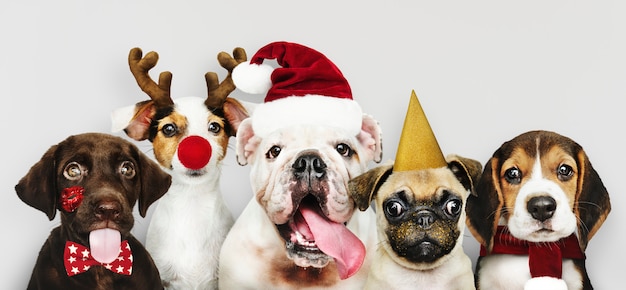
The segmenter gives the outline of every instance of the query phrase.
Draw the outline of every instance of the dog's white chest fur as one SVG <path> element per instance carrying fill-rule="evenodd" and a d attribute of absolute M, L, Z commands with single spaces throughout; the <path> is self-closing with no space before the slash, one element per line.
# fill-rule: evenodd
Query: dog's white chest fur
<path fill-rule="evenodd" d="M 219 179 L 220 175 L 219 164 L 222 150 L 205 129 L 209 114 L 201 98 L 193 97 L 176 99 L 176 110 L 187 118 L 186 136 L 200 136 L 208 141 L 213 149 L 208 164 L 199 170 L 200 174 L 189 174 L 189 170 L 180 161 L 176 153 L 171 160 L 172 169 L 164 168 L 172 176 L 172 184 L 169 190 L 158 202 L 147 231 L 146 247 L 155 261 L 167 289 L 217 289 L 217 271 L 220 248 L 234 220 L 223 199 L 220 189 Z"/>
<path fill-rule="evenodd" d="M 505 290 L 524 289 L 524 286 L 531 277 L 530 271 L 528 265 L 528 256 L 504 255 L 493 255 L 484 257 L 481 261 L 481 270 L 480 283 L 481 289 Z M 571 260 L 563 260 L 563 267 L 562 278 L 566 283 L 569 289 L 581 289 L 581 283 L 582 277 Z M 506 276 L 506 279 L 501 278 Z"/>
<path fill-rule="evenodd" d="M 146 247 L 153 257 L 163 279 L 179 286 L 174 289 L 216 289 L 217 269 L 219 255 L 219 250 L 227 233 L 234 221 L 231 214 L 225 206 L 219 188 L 219 184 L 207 184 L 208 186 L 173 183 L 169 192 L 159 200 L 147 232 Z"/>
<path fill-rule="evenodd" d="M 286 256 L 284 241 L 277 236 L 275 225 L 269 219 L 266 213 L 256 200 L 252 199 L 244 209 L 242 213 L 233 226 L 223 245 L 220 263 L 220 289 L 271 289 L 275 290 L 286 289 L 362 289 L 371 261 L 371 255 L 367 255 L 362 266 L 362 270 L 349 279 L 338 281 L 335 285 L 325 286 L 314 286 L 306 288 L 293 286 L 299 281 L 284 281 L 274 270 L 276 260 L 283 260 L 293 264 Z M 361 239 L 369 250 L 374 251 L 377 241 L 375 229 L 375 214 L 371 210 L 364 212 L 356 212 L 347 226 L 352 231 Z M 234 275 L 237 277 L 231 277 L 227 275 Z"/>

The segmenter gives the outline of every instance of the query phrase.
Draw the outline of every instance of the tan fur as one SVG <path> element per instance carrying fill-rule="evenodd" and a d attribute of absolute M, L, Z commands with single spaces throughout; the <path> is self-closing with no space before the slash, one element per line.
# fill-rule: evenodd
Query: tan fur
<path fill-rule="evenodd" d="M 367 208 L 371 201 L 375 199 L 378 238 L 380 245 L 374 258 L 365 289 L 372 289 L 449 289 L 474 289 L 474 280 L 469 257 L 463 252 L 462 244 L 465 221 L 464 201 L 473 187 L 473 180 L 480 174 L 482 167 L 478 161 L 452 155 L 448 157 L 449 167 L 411 171 L 393 172 L 393 165 L 382 166 L 372 169 L 350 181 L 350 193 L 357 202 L 361 210 Z M 431 261 L 419 261 L 420 258 L 408 258 L 412 250 L 403 250 L 408 245 L 416 249 L 420 247 L 421 235 L 426 235 L 437 241 L 444 252 Z M 449 218 L 435 214 L 432 225 L 424 229 L 417 217 L 428 207 L 434 214 L 453 200 L 456 200 L 461 208 L 456 218 Z M 386 213 L 385 202 L 405 199 L 408 207 L 406 214 L 410 214 L 414 208 L 419 211 L 412 216 L 391 222 Z M 419 244 L 413 244 L 415 240 Z"/>
<path fill-rule="evenodd" d="M 154 155 L 158 162 L 165 168 L 171 168 L 172 159 L 182 138 L 186 136 L 185 132 L 187 125 L 186 117 L 174 111 L 173 113 L 159 121 L 158 128 L 158 132 L 153 141 Z M 175 124 L 179 129 L 181 133 L 171 137 L 164 136 L 162 129 L 167 124 Z"/>
<path fill-rule="evenodd" d="M 601 226 L 611 209 L 608 193 L 597 173 L 593 168 L 581 146 L 574 141 L 557 133 L 546 131 L 529 131 L 518 136 L 500 146 L 489 160 L 481 177 L 478 182 L 476 193 L 468 198 L 467 209 L 467 226 L 477 240 L 490 252 L 493 244 L 493 236 L 498 225 L 508 226 L 511 233 L 519 239 L 540 243 L 544 237 L 546 242 L 566 237 L 576 231 L 581 250 L 585 251 L 588 242 Z M 548 196 L 556 200 L 554 215 L 543 221 L 535 220 L 527 209 L 527 204 L 533 197 Z M 575 284 L 582 285 L 582 289 L 592 289 L 582 260 L 569 265 L 564 261 L 563 279 L 570 288 Z M 488 255 L 479 259 L 476 271 L 478 286 L 483 281 L 500 281 L 510 289 L 518 287 L 506 283 L 513 280 L 498 274 L 491 274 L 480 269 L 494 269 L 492 262 L 495 258 Z M 519 275 L 527 275 L 527 262 L 518 259 L 514 264 L 506 264 L 506 255 L 496 261 Z M 519 183 L 507 181 L 506 172 L 512 168 L 518 169 L 521 175 Z M 560 233 L 571 227 L 565 226 L 559 229 L 556 225 L 573 224 L 574 231 Z M 559 168 L 571 168 L 571 173 L 567 175 L 559 174 Z M 536 226 L 541 226 L 553 231 L 533 232 Z M 537 162 L 542 176 L 536 176 Z M 552 187 L 551 192 L 544 192 L 544 187 Z M 521 191 L 525 192 L 522 199 L 518 198 Z M 520 228 L 520 224 L 529 224 Z M 516 228 L 511 228 L 514 221 Z M 530 185 L 531 179 L 534 184 Z"/>

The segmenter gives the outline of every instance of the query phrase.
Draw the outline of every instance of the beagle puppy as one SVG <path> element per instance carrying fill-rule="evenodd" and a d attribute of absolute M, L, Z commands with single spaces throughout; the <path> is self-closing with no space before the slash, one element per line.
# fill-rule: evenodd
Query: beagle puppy
<path fill-rule="evenodd" d="M 475 278 L 478 289 L 593 289 L 585 267 L 585 249 L 590 239 L 597 233 L 610 211 L 611 207 L 608 193 L 599 176 L 592 166 L 582 147 L 570 138 L 548 131 L 531 131 L 522 134 L 501 145 L 486 164 L 482 175 L 476 185 L 476 192 L 469 196 L 466 207 L 468 228 L 481 245 L 481 253 L 476 265 Z"/>

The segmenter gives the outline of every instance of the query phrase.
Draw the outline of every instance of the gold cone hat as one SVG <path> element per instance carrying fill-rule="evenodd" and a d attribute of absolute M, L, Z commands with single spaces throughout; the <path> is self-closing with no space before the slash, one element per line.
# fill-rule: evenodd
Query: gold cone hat
<path fill-rule="evenodd" d="M 448 166 L 446 161 L 419 101 L 413 89 L 398 146 L 393 171 L 405 171 L 418 170 Z"/>

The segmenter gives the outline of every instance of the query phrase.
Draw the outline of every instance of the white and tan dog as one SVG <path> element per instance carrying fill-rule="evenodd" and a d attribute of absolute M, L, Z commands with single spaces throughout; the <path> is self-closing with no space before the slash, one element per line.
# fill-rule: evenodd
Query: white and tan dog
<path fill-rule="evenodd" d="M 221 163 L 226 153 L 229 137 L 235 135 L 239 123 L 249 115 L 241 102 L 227 96 L 235 89 L 230 73 L 237 64 L 246 60 L 245 50 L 238 48 L 233 51 L 234 58 L 224 52 L 218 54 L 219 63 L 229 71 L 228 76 L 219 84 L 216 73 L 209 72 L 205 75 L 209 93 L 207 98 L 193 97 L 178 98 L 174 101 L 170 96 L 171 72 L 162 72 L 157 85 L 147 73 L 157 64 L 158 56 L 155 52 L 150 52 L 143 57 L 140 48 L 133 48 L 129 55 L 129 66 L 140 87 L 152 100 L 116 110 L 112 115 L 114 131 L 123 129 L 129 137 L 139 141 L 147 139 L 152 143 L 155 157 L 164 170 L 172 175 L 172 184 L 169 190 L 158 202 L 147 230 L 146 247 L 155 261 L 166 289 L 217 289 L 218 259 L 222 243 L 234 222 L 234 218 L 224 202 L 220 187 Z"/>
<path fill-rule="evenodd" d="M 349 180 L 365 171 L 368 161 L 380 161 L 382 152 L 380 127 L 373 118 L 361 112 L 360 107 L 353 100 L 330 97 L 338 88 L 330 86 L 329 71 L 316 74 L 326 79 L 319 87 L 330 90 L 311 95 L 292 96 L 289 85 L 283 91 L 288 95 L 257 106 L 252 116 L 241 123 L 236 139 L 237 160 L 241 165 L 251 164 L 250 180 L 254 196 L 240 215 L 225 241 L 220 258 L 220 274 L 219 281 L 221 289 L 362 289 L 368 270 L 369 262 L 365 251 L 376 244 L 375 217 L 372 211 L 359 212 L 348 193 L 347 186 Z M 299 59 L 316 58 L 314 62 L 335 69 L 318 53 L 296 44 L 288 43 L 273 43 L 258 51 L 252 61 L 269 50 L 281 54 L 275 57 L 281 65 L 297 67 L 298 63 L 290 55 Z M 336 76 L 343 90 L 347 84 L 340 76 Z M 280 80 L 280 72 L 274 72 L 271 79 Z M 237 76 L 238 66 L 232 74 L 238 88 Z M 267 98 L 281 93 L 270 90 Z M 297 71 L 293 74 L 289 80 L 298 77 Z"/>
<path fill-rule="evenodd" d="M 476 266 L 477 289 L 496 289 L 593 289 L 586 270 L 584 251 L 590 239 L 597 233 L 610 211 L 611 206 L 608 193 L 581 146 L 569 138 L 549 131 L 530 131 L 515 137 L 498 148 L 486 165 L 481 178 L 477 183 L 476 194 L 469 197 L 467 207 L 468 227 L 483 247 Z"/>
<path fill-rule="evenodd" d="M 386 289 L 471 290 L 475 289 L 471 261 L 463 249 L 463 237 L 465 229 L 465 202 L 467 197 L 474 188 L 473 184 L 481 175 L 482 165 L 478 161 L 454 155 L 444 158 L 415 93 L 413 92 L 395 160 L 392 164 L 376 167 L 353 179 L 349 183 L 350 193 L 357 202 L 358 208 L 365 211 L 375 199 L 378 238 L 380 242 L 373 259 L 365 289 L 375 290 Z"/>

